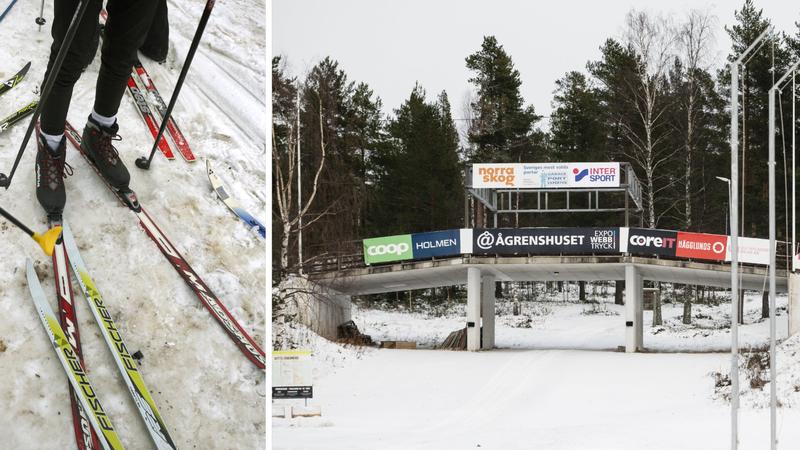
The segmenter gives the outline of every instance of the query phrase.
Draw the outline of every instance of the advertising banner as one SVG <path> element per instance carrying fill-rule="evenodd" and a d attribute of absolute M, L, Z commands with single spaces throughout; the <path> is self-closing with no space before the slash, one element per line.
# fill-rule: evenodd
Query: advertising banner
<path fill-rule="evenodd" d="M 436 257 L 451 256 L 460 254 L 461 250 L 460 245 L 460 230 L 451 230 L 412 234 L 412 247 L 414 259 L 426 259 Z"/>
<path fill-rule="evenodd" d="M 536 254 L 542 255 L 553 254 L 586 254 L 595 253 L 610 254 L 619 253 L 619 228 L 538 228 L 522 229 L 507 228 L 503 229 L 473 229 L 473 254 L 482 255 L 513 255 Z"/>
<path fill-rule="evenodd" d="M 671 257 L 675 257 L 678 237 L 678 232 L 674 231 L 643 228 L 621 228 L 622 239 L 621 252 L 636 255 L 657 255 Z"/>
<path fill-rule="evenodd" d="M 392 236 L 367 239 L 363 240 L 364 254 L 364 260 L 367 265 L 377 263 L 407 260 L 413 259 L 412 238 L 410 234 Z"/>
<path fill-rule="evenodd" d="M 519 188 L 544 189 L 620 187 L 621 181 L 620 164 L 615 162 L 599 163 L 506 163 L 472 164 L 472 188 Z"/>
<path fill-rule="evenodd" d="M 726 254 L 728 240 L 728 236 L 710 234 L 686 232 L 681 231 L 677 233 L 676 256 L 682 258 L 701 259 L 719 261 L 724 261 Z"/>
<path fill-rule="evenodd" d="M 311 351 L 307 350 L 292 350 L 288 351 L 273 351 L 272 382 L 272 395 L 273 399 L 284 398 L 312 398 L 313 394 L 313 389 L 311 360 Z"/>
<path fill-rule="evenodd" d="M 765 265 L 769 265 L 770 252 L 768 239 L 764 239 L 743 237 L 739 237 L 738 242 L 738 259 L 740 263 L 744 263 Z M 730 240 L 728 240 L 728 247 L 725 254 L 725 261 L 731 261 L 731 257 Z"/>

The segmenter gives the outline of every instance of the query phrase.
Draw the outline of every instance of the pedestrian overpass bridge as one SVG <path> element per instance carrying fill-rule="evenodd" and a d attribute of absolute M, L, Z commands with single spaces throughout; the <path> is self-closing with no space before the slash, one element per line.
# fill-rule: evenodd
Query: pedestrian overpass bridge
<path fill-rule="evenodd" d="M 728 236 L 654 229 L 606 228 L 470 229 L 450 230 L 367 239 L 362 242 L 362 253 L 321 258 L 304 269 L 311 280 L 325 288 L 348 296 L 383 293 L 459 285 L 467 285 L 467 350 L 490 349 L 494 347 L 495 298 L 495 282 L 558 281 L 625 281 L 624 301 L 625 305 L 626 351 L 634 352 L 642 348 L 643 332 L 643 280 L 731 288 L 730 240 Z M 740 237 L 738 242 L 740 288 L 763 291 L 768 287 L 769 247 L 767 240 Z M 787 269 L 789 249 L 784 243 L 779 243 L 776 256 L 776 293 L 785 293 L 798 275 L 791 275 Z M 790 295 L 789 310 L 790 335 L 800 329 L 800 295 Z"/>

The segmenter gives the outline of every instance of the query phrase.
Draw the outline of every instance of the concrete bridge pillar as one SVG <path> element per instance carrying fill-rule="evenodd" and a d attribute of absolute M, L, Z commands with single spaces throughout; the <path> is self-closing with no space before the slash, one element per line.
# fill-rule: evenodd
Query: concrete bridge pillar
<path fill-rule="evenodd" d="M 494 348 L 495 338 L 495 276 L 486 275 L 481 278 L 482 290 L 481 306 L 482 332 L 481 349 L 488 350 Z"/>
<path fill-rule="evenodd" d="M 480 350 L 481 318 L 481 299 L 482 295 L 481 276 L 481 270 L 470 266 L 467 270 L 467 349 L 469 351 L 476 351 Z"/>
<path fill-rule="evenodd" d="M 625 352 L 635 352 L 643 347 L 643 281 L 638 269 L 634 265 L 630 264 L 625 266 L 625 311 L 626 331 Z"/>

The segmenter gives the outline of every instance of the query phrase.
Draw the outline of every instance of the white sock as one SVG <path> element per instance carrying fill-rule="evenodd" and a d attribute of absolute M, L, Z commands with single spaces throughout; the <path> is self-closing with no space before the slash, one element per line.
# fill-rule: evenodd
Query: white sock
<path fill-rule="evenodd" d="M 104 116 L 100 115 L 93 110 L 91 114 L 92 119 L 102 126 L 107 128 L 112 126 L 116 121 L 116 115 L 109 117 Z"/>
<path fill-rule="evenodd" d="M 44 138 L 48 146 L 52 150 L 57 150 L 65 134 L 63 133 L 56 135 L 52 135 L 41 132 L 42 137 Z"/>

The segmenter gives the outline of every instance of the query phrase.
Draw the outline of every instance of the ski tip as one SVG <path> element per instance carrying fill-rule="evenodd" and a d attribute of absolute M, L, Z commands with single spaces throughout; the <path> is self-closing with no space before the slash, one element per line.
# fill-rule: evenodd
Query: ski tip
<path fill-rule="evenodd" d="M 62 226 L 55 226 L 46 232 L 42 234 L 35 233 L 32 237 L 40 246 L 43 250 L 48 256 L 52 256 L 56 243 L 61 235 L 62 231 Z"/>

